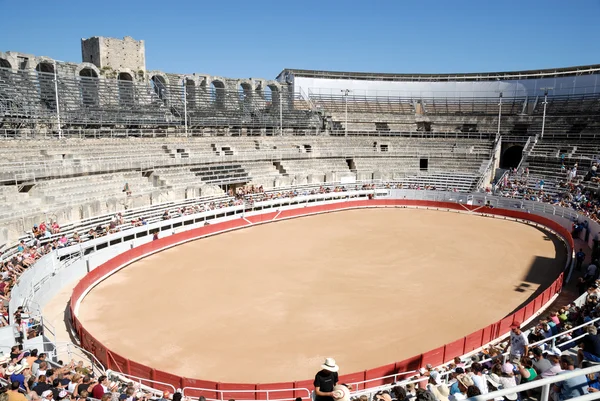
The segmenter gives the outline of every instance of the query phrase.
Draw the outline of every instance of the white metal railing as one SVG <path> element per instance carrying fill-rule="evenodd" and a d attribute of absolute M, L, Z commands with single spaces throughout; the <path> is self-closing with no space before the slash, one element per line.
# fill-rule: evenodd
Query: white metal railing
<path fill-rule="evenodd" d="M 214 393 L 218 395 L 218 398 L 204 397 L 209 401 L 223 401 L 226 399 L 223 394 L 265 394 L 266 400 L 269 401 L 286 401 L 296 399 L 296 396 L 292 397 L 280 398 L 269 396 L 275 393 L 290 392 L 297 392 L 302 394 L 301 398 L 304 400 L 310 400 L 312 397 L 312 393 L 309 389 L 305 388 L 280 389 L 264 390 L 260 389 L 252 390 L 221 390 L 191 387 L 184 387 L 181 392 L 185 398 L 185 392 L 197 391 L 208 393 Z"/>
<path fill-rule="evenodd" d="M 163 382 L 139 377 L 132 375 L 126 374 L 122 372 L 116 372 L 110 369 L 106 371 L 106 375 L 110 377 L 116 377 L 120 381 L 126 383 L 137 383 L 141 389 L 145 391 L 163 397 L 164 392 L 143 383 L 145 382 L 166 387 L 170 389 L 173 395 L 177 390 L 174 386 L 168 383 Z"/>
<path fill-rule="evenodd" d="M 513 394 L 517 394 L 531 389 L 541 388 L 541 395 L 539 401 L 548 401 L 550 396 L 550 385 L 572 378 L 590 374 L 595 374 L 600 372 L 600 365 L 571 371 L 566 371 L 559 375 L 532 381 L 527 383 L 518 385 L 515 387 L 508 388 L 469 398 L 466 400 L 473 401 L 487 401 Z M 600 393 L 591 393 L 591 394 L 569 399 L 582 401 L 589 400 L 600 399 Z"/>
<path fill-rule="evenodd" d="M 356 387 L 356 391 L 358 391 L 358 389 L 361 385 L 365 385 L 368 383 L 389 379 L 393 379 L 393 382 L 399 382 L 398 378 L 412 374 L 414 374 L 418 372 L 415 370 L 410 370 L 412 371 L 401 372 L 376 378 L 360 381 L 345 383 L 352 387 Z"/>

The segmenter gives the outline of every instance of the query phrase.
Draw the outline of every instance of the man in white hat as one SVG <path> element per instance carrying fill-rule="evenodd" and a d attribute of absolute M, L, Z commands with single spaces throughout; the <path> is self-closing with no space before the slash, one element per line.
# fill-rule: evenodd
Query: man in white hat
<path fill-rule="evenodd" d="M 10 375 L 10 379 L 11 383 L 17 382 L 22 389 L 30 390 L 26 387 L 26 383 L 25 374 L 29 372 L 28 371 L 29 367 L 27 366 L 25 362 L 22 363 L 24 364 L 15 365 L 14 370 L 14 372 Z"/>
<path fill-rule="evenodd" d="M 324 363 L 321 366 L 321 370 L 316 374 L 314 382 L 315 392 L 315 401 L 334 401 L 334 396 L 333 392 L 338 380 L 338 374 L 339 368 L 333 358 L 326 358 Z"/>
<path fill-rule="evenodd" d="M 551 362 L 551 367 L 540 374 L 541 378 L 546 378 L 554 376 L 562 372 L 562 368 L 560 364 L 561 351 L 557 348 L 551 348 L 546 355 L 547 359 Z"/>

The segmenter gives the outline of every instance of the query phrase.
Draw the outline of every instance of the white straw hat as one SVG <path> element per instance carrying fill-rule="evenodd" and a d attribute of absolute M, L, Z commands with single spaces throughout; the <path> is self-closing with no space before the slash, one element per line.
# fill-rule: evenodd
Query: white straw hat
<path fill-rule="evenodd" d="M 324 364 L 320 365 L 322 369 L 327 370 L 331 372 L 338 372 L 339 368 L 339 366 L 337 366 L 335 359 L 331 358 L 326 358 Z"/>

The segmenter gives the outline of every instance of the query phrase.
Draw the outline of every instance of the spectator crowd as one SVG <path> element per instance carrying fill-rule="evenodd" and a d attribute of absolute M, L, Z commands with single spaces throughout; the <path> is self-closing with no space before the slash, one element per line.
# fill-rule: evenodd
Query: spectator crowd
<path fill-rule="evenodd" d="M 582 215 L 596 222 L 600 222 L 600 195 L 598 185 L 600 178 L 598 170 L 598 163 L 593 163 L 587 174 L 577 176 L 578 167 L 577 163 L 570 169 L 566 169 L 563 164 L 561 171 L 563 178 L 559 180 L 554 188 L 548 188 L 548 184 L 543 179 L 537 180 L 535 188 L 530 184 L 529 168 L 517 169 L 510 169 L 495 186 L 496 195 L 512 198 L 542 202 L 573 209 Z"/>

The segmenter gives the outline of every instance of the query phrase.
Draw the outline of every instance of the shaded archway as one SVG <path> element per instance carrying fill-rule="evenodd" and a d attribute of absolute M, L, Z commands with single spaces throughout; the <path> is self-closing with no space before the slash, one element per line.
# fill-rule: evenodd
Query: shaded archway
<path fill-rule="evenodd" d="M 279 87 L 275 85 L 268 85 L 267 88 L 269 89 L 270 93 L 270 98 L 271 104 L 273 109 L 279 110 L 281 99 L 280 97 L 281 95 Z"/>
<path fill-rule="evenodd" d="M 264 99 L 265 93 L 264 95 L 263 87 L 261 82 L 258 82 L 256 85 L 255 90 L 256 96 L 257 94 L 258 99 Z"/>
<path fill-rule="evenodd" d="M 187 105 L 188 110 L 196 108 L 196 82 L 192 79 L 186 78 L 184 82 L 185 88 L 185 93 Z"/>
<path fill-rule="evenodd" d="M 56 96 L 54 78 L 54 63 L 43 61 L 36 66 L 35 70 L 36 70 L 39 87 L 40 102 L 46 107 L 50 109 L 56 109 Z"/>
<path fill-rule="evenodd" d="M 93 69 L 88 67 L 82 69 L 79 73 L 79 79 L 80 91 L 83 105 L 87 106 L 91 106 L 98 105 L 98 83 L 98 73 Z"/>
<path fill-rule="evenodd" d="M 9 61 L 5 59 L 1 58 L 0 59 L 0 78 L 1 78 L 5 81 L 9 81 L 11 77 L 12 67 Z"/>
<path fill-rule="evenodd" d="M 250 84 L 249 83 L 241 82 L 239 88 L 239 92 L 240 100 L 245 103 L 250 103 L 252 99 L 252 88 Z"/>
<path fill-rule="evenodd" d="M 264 88 L 264 90 L 260 93 L 262 93 L 262 97 L 265 101 L 266 103 L 266 107 L 270 107 L 272 103 L 272 91 L 270 87 L 268 86 Z"/>
<path fill-rule="evenodd" d="M 127 72 L 120 72 L 117 77 L 118 81 L 119 104 L 124 105 L 133 106 L 134 100 L 134 93 L 133 78 L 131 74 Z"/>
<path fill-rule="evenodd" d="M 249 83 L 243 82 L 240 84 L 238 92 L 239 92 L 240 105 L 245 112 L 252 112 L 253 94 L 252 87 Z"/>
<path fill-rule="evenodd" d="M 521 161 L 523 153 L 523 146 L 518 145 L 514 145 L 507 148 L 502 154 L 500 160 L 500 168 L 513 168 L 518 166 Z"/>
<path fill-rule="evenodd" d="M 225 108 L 225 84 L 221 81 L 215 80 L 211 82 L 210 93 L 211 103 L 218 108 Z"/>
<path fill-rule="evenodd" d="M 152 86 L 154 91 L 162 101 L 166 104 L 168 97 L 168 93 L 167 88 L 166 81 L 164 77 L 160 75 L 153 75 L 150 82 Z"/>

